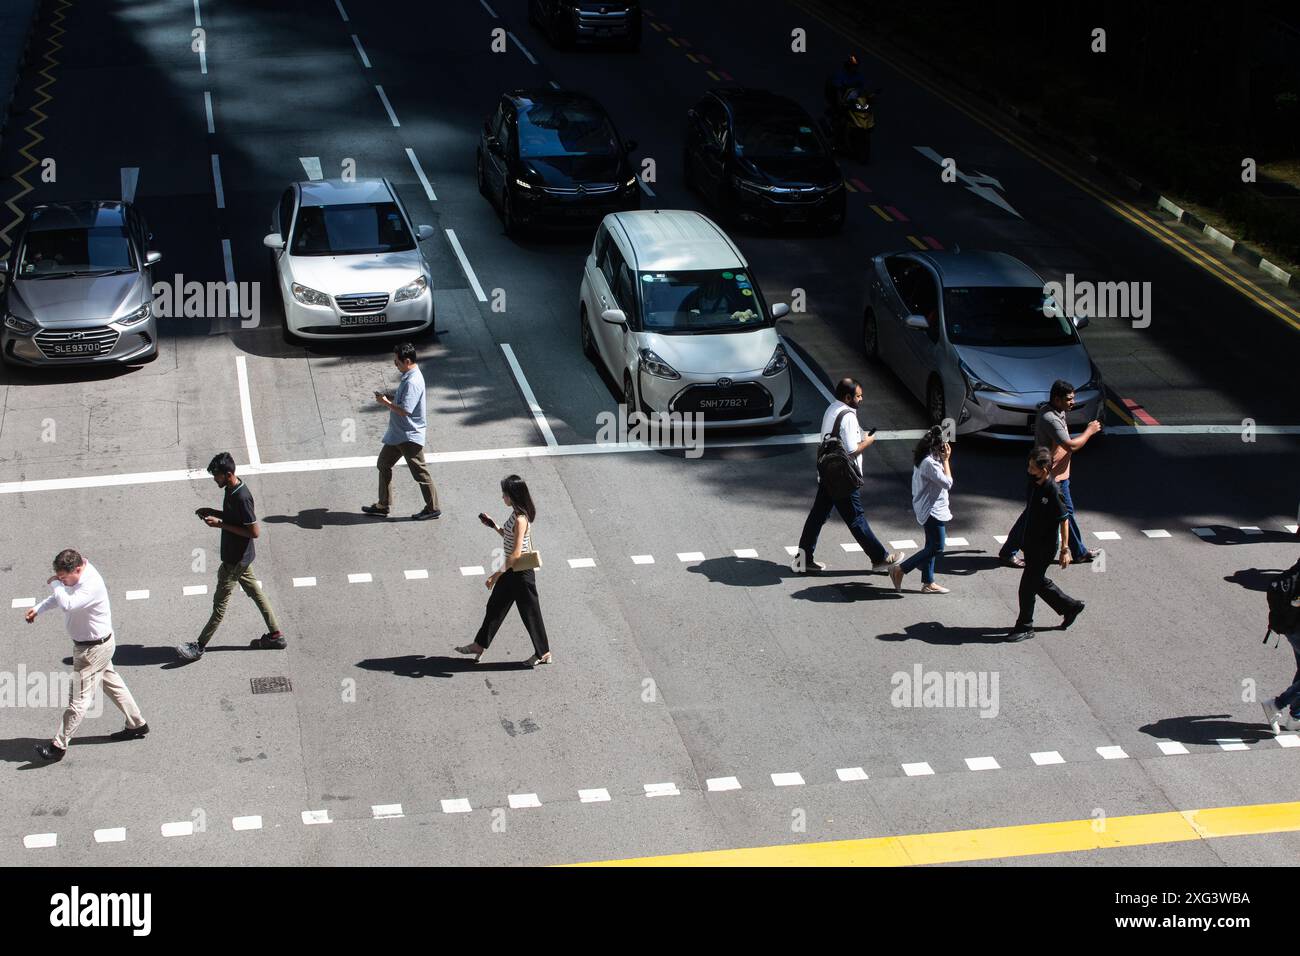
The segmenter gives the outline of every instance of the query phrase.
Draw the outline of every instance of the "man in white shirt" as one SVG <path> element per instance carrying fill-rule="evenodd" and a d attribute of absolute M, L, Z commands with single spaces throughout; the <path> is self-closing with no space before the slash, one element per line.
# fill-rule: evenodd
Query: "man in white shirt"
<path fill-rule="evenodd" d="M 903 557 L 900 551 L 889 552 L 873 533 L 865 516 L 859 489 L 839 500 L 833 500 L 819 482 L 817 496 L 806 520 L 792 567 L 798 572 L 815 573 L 825 569 L 826 565 L 814 559 L 814 552 L 821 529 L 833 508 L 837 511 L 871 561 L 873 571 L 896 564 Z M 821 434 L 826 435 L 835 430 L 835 422 L 839 420 L 838 437 L 861 475 L 862 452 L 874 443 L 874 436 L 864 436 L 856 412 L 863 399 L 861 386 L 852 378 L 845 378 L 837 384 L 835 394 L 837 400 L 829 406 L 823 418 Z"/>
<path fill-rule="evenodd" d="M 45 761 L 61 760 L 93 697 L 97 685 L 102 682 L 105 692 L 126 717 L 126 728 L 110 736 L 118 740 L 138 739 L 150 732 L 131 693 L 112 665 L 115 643 L 113 637 L 109 596 L 102 575 L 75 550 L 65 549 L 56 556 L 53 563 L 54 574 L 47 580 L 53 593 L 43 601 L 26 612 L 25 619 L 30 624 L 42 613 L 57 607 L 64 611 L 67 630 L 74 643 L 74 679 L 70 700 L 62 719 L 62 726 L 49 745 L 37 745 L 37 754 Z"/>

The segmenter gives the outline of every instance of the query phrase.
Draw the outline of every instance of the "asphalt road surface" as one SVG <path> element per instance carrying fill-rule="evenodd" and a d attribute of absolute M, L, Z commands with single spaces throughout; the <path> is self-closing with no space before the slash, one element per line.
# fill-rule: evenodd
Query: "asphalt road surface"
<path fill-rule="evenodd" d="M 417 223 L 431 223 L 438 334 L 419 343 L 429 389 L 431 462 L 445 514 L 430 523 L 365 518 L 386 414 L 369 395 L 396 382 L 386 345 L 306 349 L 285 344 L 269 304 L 255 329 L 221 318 L 164 321 L 159 359 L 131 370 L 0 372 L 0 675 L 62 670 L 71 651 L 57 615 L 22 624 L 59 548 L 79 547 L 105 575 L 114 602 L 117 660 L 153 731 L 143 742 L 111 743 L 116 711 L 86 721 L 63 763 L 36 766 L 32 748 L 54 732 L 58 708 L 10 704 L 0 714 L 0 864 L 552 864 L 990 828 L 1283 802 L 1294 797 L 1300 736 L 1271 734 L 1254 700 L 1290 682 L 1291 652 L 1263 644 L 1265 575 L 1296 560 L 1299 331 L 1195 262 L 1190 238 L 1163 241 L 1116 213 L 1105 183 L 1026 151 L 894 68 L 868 57 L 865 72 L 884 88 L 872 164 L 842 163 L 853 190 L 842 236 L 736 232 L 769 302 L 805 290 L 808 308 L 780 325 L 801 358 L 792 422 L 768 433 L 710 432 L 703 457 L 596 445 L 600 414 L 618 409 L 617 387 L 581 356 L 577 288 L 590 236 L 510 239 L 473 180 L 478 128 L 504 89 L 552 85 L 596 94 L 655 169 L 645 207 L 704 208 L 680 177 L 685 112 L 706 88 L 729 81 L 778 90 L 818 113 L 822 78 L 851 42 L 805 10 L 774 0 L 732 5 L 653 1 L 640 53 L 556 50 L 527 23 L 525 0 L 404 3 L 108 0 L 47 9 L 36 42 L 62 28 L 34 155 L 57 160 L 57 179 L 15 181 L 25 137 L 11 136 L 0 155 L 0 199 L 33 202 L 121 195 L 123 168 L 139 171 L 135 196 L 165 257 L 158 277 L 266 282 L 269 210 L 308 165 L 392 179 Z M 872 254 L 917 244 L 1008 250 L 1047 276 L 1151 282 L 1152 324 L 1098 319 L 1084 337 L 1108 384 L 1108 432 L 1077 455 L 1072 483 L 1083 529 L 1105 561 L 1053 573 L 1088 609 L 1067 633 L 1041 604 L 1035 641 L 1002 643 L 1016 615 L 1017 572 L 996 567 L 996 551 L 1022 500 L 1024 444 L 959 441 L 944 597 L 894 592 L 834 517 L 822 534 L 823 576 L 795 575 L 788 562 L 816 487 L 812 453 L 829 383 L 847 373 L 865 385 L 861 419 L 884 439 L 866 454 L 866 510 L 879 536 L 910 551 L 924 538 L 909 510 L 910 446 L 925 413 L 888 370 L 860 352 L 865 268 Z M 290 639 L 287 651 L 249 651 L 262 621 L 240 593 L 205 658 L 182 667 L 172 648 L 197 636 L 215 583 L 217 538 L 192 513 L 221 499 L 202 467 L 216 451 L 231 450 L 256 499 L 263 530 L 255 567 Z M 538 504 L 539 592 L 557 662 L 533 671 L 520 666 L 532 648 L 514 616 L 477 666 L 452 652 L 478 628 L 495 538 L 475 516 L 500 513 L 499 478 L 524 474 Z M 1010 863 L 1181 865 L 1294 862 L 1300 836 L 1274 832 L 1072 851 L 1048 841 L 990 855 Z M 899 706 L 897 687 L 931 672 L 977 675 L 990 696 L 958 706 Z M 1000 203 L 948 182 L 921 146 L 996 180 Z M 416 488 L 399 469 L 396 513 L 417 510 Z M 288 692 L 253 694 L 252 679 L 288 677 Z M 1297 298 L 1251 275 L 1250 281 L 1294 313 Z M 808 54 L 789 51 L 793 28 L 808 30 Z M 510 31 L 506 51 L 491 52 L 493 29 Z M 190 48 L 196 24 L 207 33 L 203 58 Z M 19 91 L 19 105 L 36 100 L 34 73 Z"/>

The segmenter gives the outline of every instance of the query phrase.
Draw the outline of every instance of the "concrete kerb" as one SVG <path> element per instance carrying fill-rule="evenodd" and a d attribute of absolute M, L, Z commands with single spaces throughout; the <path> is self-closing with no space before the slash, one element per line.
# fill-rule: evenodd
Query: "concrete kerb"
<path fill-rule="evenodd" d="M 1123 183 L 1135 193 L 1154 202 L 1181 223 L 1204 234 L 1218 245 L 1287 288 L 1300 288 L 1300 274 L 1287 272 L 1264 258 L 1261 253 L 1221 232 L 1180 207 L 1154 187 L 1140 181 L 1107 160 L 1087 151 L 1071 138 L 1027 114 L 993 91 L 971 85 L 965 78 L 929 61 L 893 34 L 888 34 L 889 42 L 903 50 L 914 60 L 925 62 L 930 71 L 948 83 L 958 86 L 988 103 L 1040 138 L 1088 162 L 1109 177 Z M 829 7 L 850 22 L 858 18 L 832 2 Z M 827 7 L 813 0 L 817 6 Z"/>

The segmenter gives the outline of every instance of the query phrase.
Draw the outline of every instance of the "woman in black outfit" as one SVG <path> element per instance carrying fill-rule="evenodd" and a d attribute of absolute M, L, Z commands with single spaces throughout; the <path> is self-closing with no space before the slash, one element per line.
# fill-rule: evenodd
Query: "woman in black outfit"
<path fill-rule="evenodd" d="M 552 659 L 537 593 L 534 570 L 515 570 L 514 566 L 524 554 L 532 552 L 531 528 L 537 512 L 526 484 L 518 475 L 508 475 L 501 483 L 503 501 L 512 511 L 504 526 L 499 526 L 487 515 L 480 515 L 480 520 L 503 537 L 504 567 L 493 572 L 485 583 L 491 591 L 483 622 L 473 643 L 455 648 L 458 653 L 475 656 L 476 662 L 488 648 L 512 606 L 516 605 L 534 646 L 534 654 L 524 663 L 528 666 L 551 663 Z"/>

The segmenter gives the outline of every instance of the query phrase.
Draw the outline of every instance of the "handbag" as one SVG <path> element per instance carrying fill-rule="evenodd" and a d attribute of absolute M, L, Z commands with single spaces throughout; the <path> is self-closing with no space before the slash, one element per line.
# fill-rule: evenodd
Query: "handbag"
<path fill-rule="evenodd" d="M 537 569 L 542 566 L 542 560 L 539 552 L 535 550 L 530 550 L 521 553 L 519 557 L 515 562 L 512 569 L 517 572 Z M 531 540 L 533 528 L 530 526 L 528 530 L 528 535 Z"/>

